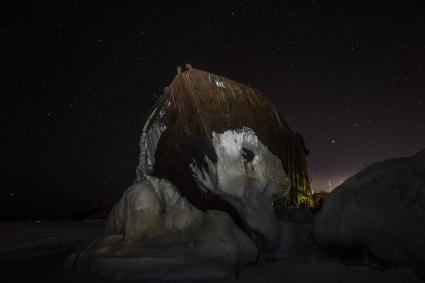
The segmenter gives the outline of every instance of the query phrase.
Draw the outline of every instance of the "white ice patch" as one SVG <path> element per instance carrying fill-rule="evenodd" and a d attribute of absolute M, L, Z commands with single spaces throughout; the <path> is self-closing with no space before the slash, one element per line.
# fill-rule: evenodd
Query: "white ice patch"
<path fill-rule="evenodd" d="M 271 153 L 266 146 L 262 144 L 253 130 L 247 127 L 241 129 L 224 131 L 221 135 L 213 132 L 213 144 L 217 158 L 217 162 L 215 165 L 207 156 L 205 159 L 208 168 L 199 168 L 193 161 L 190 166 L 198 183 L 202 189 L 212 191 L 218 194 L 224 194 L 243 198 L 247 189 L 270 197 L 283 192 L 287 187 L 289 181 L 283 169 L 282 164 L 279 158 Z M 252 155 L 251 158 L 247 158 L 247 152 Z"/>
<path fill-rule="evenodd" d="M 157 119 L 153 120 L 158 109 L 156 107 L 149 117 L 144 127 L 140 142 L 141 153 L 137 170 L 136 182 L 140 182 L 146 179 L 146 176 L 150 174 L 153 170 L 153 167 L 155 163 L 155 159 L 154 156 L 156 151 L 157 145 L 161 135 L 167 128 L 166 124 L 161 123 L 161 120 L 165 114 L 165 112 L 161 110 Z"/>
<path fill-rule="evenodd" d="M 217 80 L 215 80 L 215 82 L 216 86 L 221 88 L 225 88 L 224 82 Z"/>
<path fill-rule="evenodd" d="M 216 165 L 207 157 L 205 157 L 206 168 L 199 168 L 194 161 L 190 165 L 196 180 L 201 189 L 213 192 L 221 197 L 234 207 L 244 223 L 252 231 L 262 236 L 260 246 L 263 250 L 277 252 L 286 251 L 292 243 L 289 236 L 274 213 L 272 205 L 275 198 L 283 195 L 289 189 L 290 181 L 283 169 L 281 160 L 270 152 L 266 146 L 262 144 L 253 130 L 247 127 L 236 130 L 228 130 L 221 134 L 213 133 L 213 144 L 217 158 Z"/>
<path fill-rule="evenodd" d="M 108 220 L 107 230 L 113 233 L 122 233 L 128 238 L 147 238 L 173 231 L 183 230 L 195 224 L 203 221 L 204 214 L 193 206 L 187 199 L 180 195 L 179 191 L 170 182 L 165 179 L 161 179 L 148 175 L 144 181 L 132 185 L 125 191 L 122 198 L 113 209 Z"/>

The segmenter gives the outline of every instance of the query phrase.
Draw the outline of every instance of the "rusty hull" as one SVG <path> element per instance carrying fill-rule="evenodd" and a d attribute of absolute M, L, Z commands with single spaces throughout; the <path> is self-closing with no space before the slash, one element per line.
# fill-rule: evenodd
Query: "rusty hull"
<path fill-rule="evenodd" d="M 293 176 L 302 176 L 309 187 L 305 158 L 305 152 L 303 144 L 297 136 L 291 130 L 270 100 L 255 89 L 215 74 L 191 68 L 186 71 L 178 73 L 159 99 L 157 110 L 151 120 L 166 127 L 165 131 L 160 135 L 155 153 L 155 162 L 149 174 L 170 180 L 192 204 L 202 210 L 213 209 L 228 211 L 237 220 L 238 216 L 231 206 L 214 194 L 202 192 L 198 187 L 192 174 L 189 164 L 194 161 L 199 165 L 203 164 L 205 155 L 215 163 L 216 157 L 212 142 L 212 132 L 221 133 L 227 130 L 239 129 L 245 126 L 251 128 L 256 134 L 261 142 L 266 145 L 273 154 L 280 158 L 284 169 L 294 185 L 297 180 Z M 152 125 L 148 124 L 147 129 Z"/>

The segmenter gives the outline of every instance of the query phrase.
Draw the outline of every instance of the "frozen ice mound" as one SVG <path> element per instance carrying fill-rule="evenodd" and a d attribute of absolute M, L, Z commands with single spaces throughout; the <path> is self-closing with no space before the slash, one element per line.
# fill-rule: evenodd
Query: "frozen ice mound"
<path fill-rule="evenodd" d="M 251 238 L 238 227 L 226 212 L 210 210 L 206 212 L 202 212 L 193 206 L 183 197 L 179 193 L 172 184 L 165 180 L 153 177 L 149 177 L 146 181 L 130 186 L 116 205 L 110 215 L 104 234 L 85 247 L 70 260 L 75 260 L 75 269 L 101 275 L 110 278 L 122 279 L 153 278 L 163 279 L 168 278 L 173 279 L 211 277 L 218 277 L 228 274 L 233 274 L 239 265 L 245 265 L 255 260 L 259 252 Z"/>
<path fill-rule="evenodd" d="M 379 259 L 385 262 L 403 266 L 411 266 L 424 276 L 425 262 L 425 150 L 412 157 L 392 159 L 376 163 L 350 178 L 332 192 L 326 200 L 314 223 L 314 237 L 322 247 L 367 254 Z"/>

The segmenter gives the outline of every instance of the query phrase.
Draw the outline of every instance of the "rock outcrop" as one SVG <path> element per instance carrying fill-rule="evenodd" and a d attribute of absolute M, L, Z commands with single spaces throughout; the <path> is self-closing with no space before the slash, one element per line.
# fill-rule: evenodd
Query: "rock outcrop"
<path fill-rule="evenodd" d="M 333 249 L 350 253 L 362 253 L 373 257 L 387 263 L 403 266 L 410 266 L 423 276 L 425 275 L 425 150 L 412 157 L 392 159 L 373 164 L 347 180 L 330 194 L 325 201 L 321 210 L 315 218 L 313 234 L 320 246 L 326 249 Z"/>

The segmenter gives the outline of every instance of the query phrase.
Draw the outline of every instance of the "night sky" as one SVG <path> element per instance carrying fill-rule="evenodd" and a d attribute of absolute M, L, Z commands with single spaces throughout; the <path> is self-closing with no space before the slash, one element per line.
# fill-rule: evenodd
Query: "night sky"
<path fill-rule="evenodd" d="M 1 140 L 0 219 L 6 220 L 36 218 L 65 218 L 83 213 L 102 203 L 115 202 L 134 178 L 139 152 L 138 144 L 143 125 L 156 100 L 175 75 L 177 66 L 191 63 L 194 67 L 224 76 L 257 88 L 273 100 L 292 129 L 303 134 L 310 153 L 308 160 L 314 191 L 326 190 L 374 162 L 388 158 L 412 155 L 425 147 L 425 1 L 334 1 L 281 1 L 282 5 L 229 1 L 137 1 L 129 5 L 116 1 L 15 1 L 1 4 L 2 19 L 0 23 L 1 46 L 0 105 Z"/>

